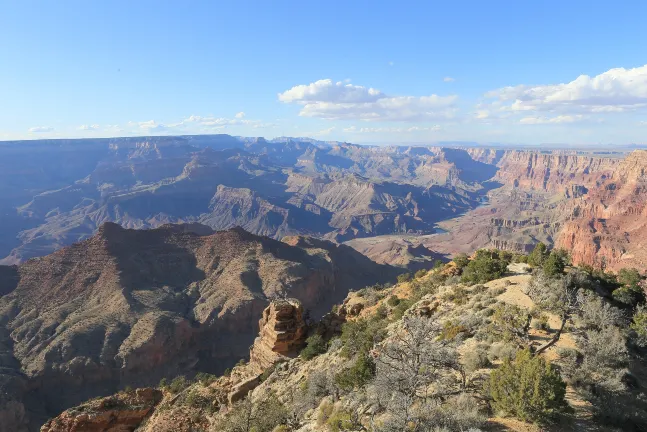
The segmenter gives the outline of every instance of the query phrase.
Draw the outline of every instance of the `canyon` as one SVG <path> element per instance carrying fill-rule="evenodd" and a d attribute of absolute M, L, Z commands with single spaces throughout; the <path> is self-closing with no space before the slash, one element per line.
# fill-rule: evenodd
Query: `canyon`
<path fill-rule="evenodd" d="M 113 223 L 104 223 L 94 236 L 42 258 L 31 259 L 17 267 L 0 267 L 3 273 L 13 275 L 0 300 L 0 330 L 2 353 L 0 357 L 0 385 L 4 394 L 0 416 L 16 424 L 16 430 L 27 430 L 67 407 L 98 395 L 106 395 L 126 386 L 148 386 L 158 383 L 161 378 L 200 372 L 219 374 L 246 355 L 256 336 L 259 316 L 272 299 L 295 297 L 312 318 L 318 318 L 346 296 L 349 290 L 393 280 L 400 271 L 392 267 L 376 264 L 349 247 L 306 237 L 291 237 L 282 242 L 249 233 L 239 228 L 215 232 L 204 226 L 188 225 L 168 225 L 148 230 L 130 230 Z"/>
<path fill-rule="evenodd" d="M 33 431 L 61 412 L 88 399 L 112 394 L 127 387 L 149 388 L 165 378 L 202 373 L 221 374 L 242 358 L 251 357 L 249 375 L 233 383 L 241 395 L 258 383 L 250 381 L 272 365 L 293 358 L 305 342 L 305 321 L 323 318 L 333 329 L 339 316 L 328 313 L 334 305 L 343 304 L 338 313 L 358 314 L 360 310 L 344 310 L 344 301 L 352 291 L 393 282 L 399 274 L 431 268 L 461 252 L 469 254 L 482 247 L 528 253 L 540 242 L 569 251 L 573 262 L 616 271 L 625 267 L 646 268 L 647 151 L 636 150 L 630 153 L 401 146 L 382 147 L 289 138 L 272 139 L 214 136 L 154 137 L 0 143 L 0 273 L 0 424 L 9 430 Z M 137 407 L 121 420 L 146 416 L 160 400 L 153 389 L 115 401 Z M 88 409 L 104 413 L 95 418 L 97 427 L 117 414 L 108 406 L 93 404 Z M 75 416 L 58 418 L 64 429 L 77 420 Z"/>

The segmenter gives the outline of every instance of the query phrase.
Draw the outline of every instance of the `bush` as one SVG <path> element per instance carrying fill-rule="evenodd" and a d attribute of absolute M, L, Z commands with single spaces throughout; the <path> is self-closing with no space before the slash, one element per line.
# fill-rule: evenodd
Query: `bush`
<path fill-rule="evenodd" d="M 453 259 L 453 261 L 457 268 L 462 271 L 468 265 L 470 260 L 469 260 L 468 256 L 464 253 L 458 253 Z"/>
<path fill-rule="evenodd" d="M 396 296 L 398 295 L 391 295 L 387 301 L 387 304 L 392 307 L 393 307 L 397 306 L 400 302 L 400 299 Z"/>
<path fill-rule="evenodd" d="M 488 388 L 494 410 L 508 415 L 512 415 L 524 421 L 530 421 L 540 423 L 546 422 L 559 413 L 564 412 L 569 408 L 565 400 L 566 385 L 562 379 L 558 370 L 540 356 L 534 357 L 528 349 L 518 352 L 514 361 L 507 360 L 497 369 L 491 373 Z"/>
<path fill-rule="evenodd" d="M 327 345 L 322 336 L 317 334 L 315 334 L 307 338 L 306 343 L 306 347 L 301 351 L 300 355 L 304 360 L 309 360 L 327 351 Z"/>
<path fill-rule="evenodd" d="M 397 276 L 397 282 L 400 283 L 408 282 L 412 279 L 411 274 L 412 273 L 404 273 Z"/>
<path fill-rule="evenodd" d="M 414 304 L 414 300 L 410 299 L 404 299 L 399 302 L 399 303 L 392 311 L 392 317 L 395 321 L 399 320 L 403 317 L 405 312 Z"/>
<path fill-rule="evenodd" d="M 546 276 L 553 277 L 559 276 L 564 274 L 564 271 L 568 261 L 568 256 L 566 252 L 562 250 L 553 250 L 549 255 L 544 261 L 542 265 L 543 271 Z"/>
<path fill-rule="evenodd" d="M 386 320 L 380 319 L 376 317 L 365 318 L 347 322 L 342 325 L 342 333 L 339 339 L 343 342 L 343 347 L 341 352 L 343 356 L 349 358 L 359 353 L 366 353 L 370 351 L 375 343 L 381 341 L 385 335 Z M 402 301 L 398 307 L 404 303 Z"/>
<path fill-rule="evenodd" d="M 492 280 L 500 278 L 505 274 L 509 261 L 505 259 L 505 256 L 498 251 L 478 250 L 475 259 L 470 261 L 468 265 L 463 269 L 462 281 L 468 283 L 485 283 Z"/>
<path fill-rule="evenodd" d="M 631 327 L 635 335 L 636 342 L 640 346 L 647 346 L 647 308 L 644 306 L 640 306 L 636 311 L 633 316 Z"/>
<path fill-rule="evenodd" d="M 475 347 L 475 348 L 466 352 L 463 356 L 463 362 L 467 371 L 469 372 L 473 372 L 480 369 L 485 368 L 491 365 L 486 352 L 480 347 Z"/>
<path fill-rule="evenodd" d="M 185 377 L 186 376 L 178 376 L 171 381 L 168 387 L 169 391 L 173 393 L 177 393 L 185 389 L 190 383 Z"/>
<path fill-rule="evenodd" d="M 456 286 L 450 291 L 446 292 L 443 296 L 443 300 L 451 301 L 457 305 L 463 305 L 467 303 L 469 298 L 469 293 L 464 287 L 460 286 Z"/>
<path fill-rule="evenodd" d="M 534 267 L 541 267 L 548 256 L 548 249 L 545 244 L 540 242 L 535 247 L 528 257 L 528 264 Z"/>
<path fill-rule="evenodd" d="M 446 341 L 454 340 L 459 334 L 468 332 L 468 329 L 464 326 L 453 321 L 449 320 L 444 323 L 442 331 L 438 337 L 438 340 L 448 340 Z"/>
<path fill-rule="evenodd" d="M 491 345 L 488 354 L 488 358 L 490 361 L 503 360 L 512 360 L 516 356 L 518 349 L 515 345 L 508 343 L 502 342 L 498 342 Z"/>
<path fill-rule="evenodd" d="M 335 382 L 341 389 L 350 391 L 357 387 L 362 387 L 372 380 L 375 375 L 376 369 L 375 363 L 371 357 L 365 353 L 361 353 L 353 366 L 338 373 L 335 377 Z"/>
<path fill-rule="evenodd" d="M 201 372 L 200 372 L 196 374 L 195 379 L 197 381 L 204 386 L 207 386 L 213 383 L 217 378 L 218 377 L 212 374 Z"/>
<path fill-rule="evenodd" d="M 424 277 L 428 272 L 427 270 L 423 269 L 421 269 L 416 272 L 414 276 L 418 279 Z"/>

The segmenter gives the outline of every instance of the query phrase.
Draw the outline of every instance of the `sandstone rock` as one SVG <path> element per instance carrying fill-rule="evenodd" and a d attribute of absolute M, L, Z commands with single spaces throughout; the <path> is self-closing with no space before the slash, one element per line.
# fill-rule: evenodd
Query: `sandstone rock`
<path fill-rule="evenodd" d="M 261 382 L 259 376 L 254 376 L 256 377 L 249 378 L 235 385 L 232 390 L 228 395 L 228 401 L 230 405 L 238 401 L 243 399 L 248 393 L 256 388 Z"/>
<path fill-rule="evenodd" d="M 57 417 L 49 421 L 41 428 L 41 432 L 129 432 L 134 431 L 162 399 L 161 391 L 151 388 L 139 389 L 135 392 L 126 392 L 92 401 L 78 407 L 65 411 Z"/>
<path fill-rule="evenodd" d="M 292 358 L 297 356 L 300 350 L 304 346 L 307 330 L 303 315 L 303 308 L 300 302 L 294 298 L 286 300 L 274 300 L 263 312 L 262 318 L 259 322 L 260 334 L 256 339 L 250 353 L 250 365 L 257 373 L 261 373 L 266 369 L 281 360 Z"/>

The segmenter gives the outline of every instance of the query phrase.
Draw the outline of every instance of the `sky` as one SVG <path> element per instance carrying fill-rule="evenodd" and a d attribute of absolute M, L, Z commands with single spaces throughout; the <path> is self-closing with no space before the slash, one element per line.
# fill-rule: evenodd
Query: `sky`
<path fill-rule="evenodd" d="M 194 0 L 174 1 L 0 0 L 0 140 L 226 133 L 245 136 L 307 136 L 324 140 L 379 143 L 468 141 L 534 145 L 561 143 L 568 145 L 647 144 L 647 2 L 641 1 L 468 1 L 256 1 Z"/>

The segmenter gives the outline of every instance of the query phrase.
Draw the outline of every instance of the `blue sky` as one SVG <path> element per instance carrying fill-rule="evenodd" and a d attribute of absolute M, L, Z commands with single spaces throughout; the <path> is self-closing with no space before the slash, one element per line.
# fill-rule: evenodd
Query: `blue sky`
<path fill-rule="evenodd" d="M 207 133 L 224 133 L 249 136 L 303 136 L 355 142 L 430 142 L 448 140 L 534 144 L 546 143 L 595 144 L 647 143 L 647 133 L 647 2 L 557 1 L 526 2 L 514 1 L 393 2 L 281 1 L 28 1 L 0 0 L 0 139 L 21 139 Z"/>

